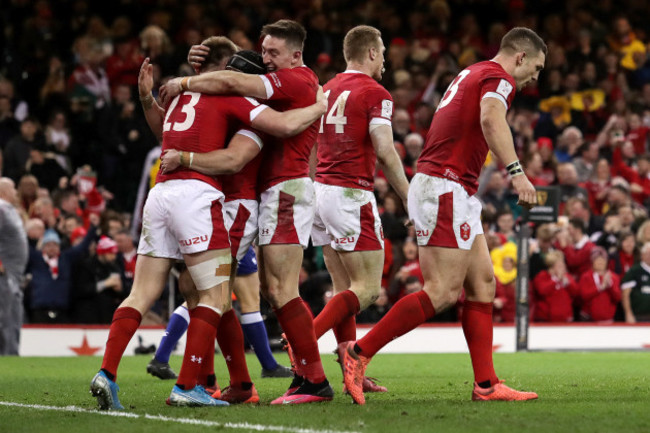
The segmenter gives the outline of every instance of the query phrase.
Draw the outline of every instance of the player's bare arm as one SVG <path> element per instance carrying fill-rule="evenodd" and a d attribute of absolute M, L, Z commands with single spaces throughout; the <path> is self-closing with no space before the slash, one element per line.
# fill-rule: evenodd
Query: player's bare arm
<path fill-rule="evenodd" d="M 394 146 L 392 128 L 390 125 L 371 125 L 370 135 L 373 146 L 376 152 L 378 161 L 388 181 L 402 201 L 406 209 L 408 209 L 407 203 L 408 189 L 409 184 L 405 174 L 403 165 Z"/>
<path fill-rule="evenodd" d="M 252 126 L 259 130 L 281 138 L 291 137 L 305 130 L 323 115 L 326 113 L 328 106 L 328 100 L 322 90 L 320 85 L 314 105 L 300 109 L 289 110 L 284 112 L 279 112 L 270 108 L 265 109 L 252 121 Z"/>
<path fill-rule="evenodd" d="M 162 140 L 162 128 L 165 111 L 157 102 L 153 96 L 152 91 L 154 83 L 153 78 L 153 65 L 150 64 L 150 59 L 146 57 L 141 66 L 138 79 L 138 83 L 139 95 L 147 123 L 158 140 Z"/>
<path fill-rule="evenodd" d="M 165 104 L 179 94 L 184 91 L 188 90 L 199 93 L 216 94 L 234 94 L 262 99 L 266 99 L 267 95 L 266 88 L 261 76 L 232 71 L 215 71 L 203 73 L 201 75 L 190 77 L 181 77 L 175 78 L 167 82 L 160 90 L 161 97 L 163 104 Z"/>
<path fill-rule="evenodd" d="M 506 119 L 506 108 L 501 100 L 489 97 L 481 100 L 481 117 L 480 121 L 482 130 L 487 143 L 490 149 L 502 163 L 508 167 L 512 164 L 518 161 L 511 132 Z M 518 204 L 525 207 L 530 208 L 534 207 L 537 202 L 536 192 L 534 187 L 522 170 L 512 175 L 512 183 L 515 190 L 519 196 Z"/>
<path fill-rule="evenodd" d="M 185 152 L 172 149 L 165 151 L 161 158 L 161 169 L 165 174 L 177 169 L 180 165 L 207 175 L 216 175 L 233 174 L 238 172 L 259 153 L 261 146 L 261 142 L 258 142 L 259 138 L 253 138 L 250 133 L 246 134 L 241 130 L 233 136 L 227 148 L 205 153 Z"/>

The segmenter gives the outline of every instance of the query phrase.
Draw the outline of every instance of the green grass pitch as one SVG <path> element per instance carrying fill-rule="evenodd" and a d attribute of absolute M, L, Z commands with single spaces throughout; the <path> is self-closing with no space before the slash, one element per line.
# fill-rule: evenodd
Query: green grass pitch
<path fill-rule="evenodd" d="M 367 375 L 379 378 L 389 389 L 389 393 L 368 395 L 366 406 L 353 405 L 349 397 L 341 394 L 341 374 L 332 354 L 322 356 L 326 372 L 336 392 L 334 402 L 307 405 L 278 407 L 267 404 L 282 393 L 290 382 L 286 379 L 259 379 L 260 366 L 252 354 L 248 356 L 249 366 L 262 400 L 262 405 L 219 408 L 171 408 L 164 403 L 174 381 L 162 381 L 145 373 L 149 356 L 125 357 L 119 370 L 120 400 L 127 409 L 124 416 L 110 416 L 95 410 L 96 402 L 88 392 L 89 383 L 102 361 L 97 357 L 57 358 L 36 358 L 0 357 L 0 432 L 74 433 L 129 432 L 278 432 L 313 433 L 366 432 L 370 433 L 435 432 L 590 432 L 650 432 L 650 352 L 539 353 L 495 354 L 495 365 L 500 377 L 513 387 L 539 392 L 540 400 L 528 402 L 471 402 L 472 373 L 468 354 L 377 355 L 369 367 Z M 215 362 L 221 387 L 227 386 L 227 372 L 223 361 L 218 355 Z M 177 372 L 182 358 L 173 356 L 171 363 Z M 286 355 L 279 354 L 279 361 L 287 363 Z"/>

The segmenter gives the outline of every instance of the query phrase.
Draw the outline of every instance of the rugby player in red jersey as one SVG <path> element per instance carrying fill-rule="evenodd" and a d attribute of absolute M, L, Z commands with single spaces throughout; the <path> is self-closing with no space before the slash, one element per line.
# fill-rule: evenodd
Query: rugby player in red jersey
<path fill-rule="evenodd" d="M 293 137 L 277 140 L 264 147 L 258 189 L 260 193 L 259 242 L 261 253 L 259 259 L 262 293 L 273 307 L 295 355 L 295 363 L 300 366 L 300 373 L 284 395 L 274 400 L 271 404 L 297 404 L 326 401 L 333 399 L 333 391 L 324 373 L 318 350 L 311 313 L 299 295 L 298 282 L 303 256 L 303 248 L 307 247 L 314 217 L 314 187 L 309 175 L 309 157 L 318 132 L 318 124 L 314 123 L 310 128 Z M 163 100 L 174 97 L 181 89 L 218 94 L 231 93 L 265 100 L 269 106 L 280 111 L 304 107 L 314 102 L 318 88 L 318 80 L 315 74 L 303 64 L 302 55 L 306 31 L 299 23 L 289 20 L 282 20 L 262 27 L 262 54 L 269 73 L 261 76 L 252 76 L 231 71 L 215 72 L 194 77 L 189 84 L 186 78 L 172 80 L 162 88 Z M 190 61 L 196 61 L 205 51 L 193 49 L 190 53 Z"/>
<path fill-rule="evenodd" d="M 328 113 L 321 119 L 315 179 L 317 209 L 311 239 L 315 246 L 322 246 L 326 265 L 332 279 L 335 295 L 313 321 L 317 339 L 333 328 L 338 344 L 356 339 L 356 315 L 375 301 L 379 294 L 384 263 L 383 231 L 373 191 L 376 162 L 407 208 L 408 183 L 402 163 L 394 147 L 392 125 L 393 100 L 389 92 L 378 83 L 384 71 L 384 47 L 380 31 L 371 26 L 357 26 L 349 31 L 344 38 L 343 50 L 347 65 L 346 72 L 340 73 L 322 87 L 328 98 Z M 363 387 L 365 391 L 387 391 L 365 377 Z"/>
<path fill-rule="evenodd" d="M 544 66 L 547 47 L 537 34 L 526 28 L 514 28 L 503 37 L 499 51 L 493 59 L 475 64 L 463 70 L 451 83 L 440 102 L 431 124 L 423 151 L 417 162 L 417 173 L 410 185 L 408 201 L 410 218 L 414 221 L 419 247 L 419 258 L 425 282 L 423 290 L 404 297 L 361 339 L 347 344 L 343 352 L 344 376 L 346 386 L 356 403 L 365 404 L 362 386 L 365 369 L 372 356 L 388 343 L 456 303 L 463 288 L 466 294 L 463 313 L 462 325 L 470 353 L 475 378 L 472 400 L 526 400 L 538 398 L 536 393 L 517 391 L 508 387 L 495 375 L 492 358 L 492 308 L 495 292 L 495 282 L 492 264 L 480 220 L 481 206 L 475 195 L 478 185 L 478 176 L 490 150 L 506 165 L 522 206 L 531 207 L 536 204 L 536 192 L 520 165 L 516 155 L 511 132 L 506 119 L 506 112 L 514 97 L 515 91 L 536 80 Z"/>
<path fill-rule="evenodd" d="M 229 404 L 210 397 L 197 381 L 201 368 L 214 341 L 222 312 L 229 306 L 231 267 L 230 243 L 223 219 L 222 208 L 223 198 L 221 179 L 183 167 L 177 170 L 158 173 L 155 187 L 151 190 L 144 209 L 142 234 L 138 250 L 139 255 L 132 292 L 115 312 L 101 369 L 91 382 L 91 391 L 102 409 L 123 409 L 117 396 L 116 372 L 123 353 L 145 313 L 162 292 L 170 268 L 174 260 L 184 258 L 196 289 L 191 293 L 186 294 L 186 298 L 193 298 L 185 353 L 179 377 L 167 401 L 170 405 L 197 406 L 216 406 Z M 169 102 L 164 117 L 151 95 L 143 101 L 144 110 L 149 111 L 154 107 L 153 122 L 162 122 L 163 140 L 163 152 L 171 148 L 186 152 L 191 166 L 194 152 L 203 153 L 223 148 L 231 136 L 229 148 L 259 148 L 263 145 L 256 132 L 239 128 L 253 123 L 261 129 L 284 135 L 288 124 L 297 118 L 301 131 L 322 114 L 325 105 L 318 102 L 298 112 L 279 113 L 250 99 L 232 96 L 210 96 L 188 91 L 178 95 Z M 216 62 L 207 62 L 206 69 L 219 67 Z"/>

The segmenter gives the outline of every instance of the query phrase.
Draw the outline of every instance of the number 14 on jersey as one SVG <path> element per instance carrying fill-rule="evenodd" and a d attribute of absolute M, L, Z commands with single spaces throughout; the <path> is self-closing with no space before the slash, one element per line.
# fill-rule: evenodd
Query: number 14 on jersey
<path fill-rule="evenodd" d="M 335 125 L 335 131 L 338 135 L 344 133 L 344 127 L 347 123 L 347 118 L 344 114 L 347 100 L 351 92 L 352 91 L 346 90 L 341 92 L 330 109 L 326 116 L 321 118 L 320 133 L 324 133 L 323 126 L 323 122 L 329 125 Z M 323 94 L 327 99 L 330 93 L 330 89 Z"/>

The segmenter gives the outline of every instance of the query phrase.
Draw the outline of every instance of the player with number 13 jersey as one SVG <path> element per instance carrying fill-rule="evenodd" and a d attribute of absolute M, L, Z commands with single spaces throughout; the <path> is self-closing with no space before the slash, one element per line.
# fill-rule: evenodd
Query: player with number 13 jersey
<path fill-rule="evenodd" d="M 417 172 L 448 179 L 461 184 L 470 196 L 476 193 L 478 186 L 478 177 L 485 162 L 489 149 L 480 124 L 480 114 L 481 108 L 479 103 L 482 99 L 491 97 L 501 100 L 507 111 L 515 95 L 515 80 L 495 61 L 485 61 L 473 65 L 460 72 L 446 91 L 438 106 L 427 135 L 425 145 L 417 164 Z"/>

